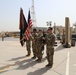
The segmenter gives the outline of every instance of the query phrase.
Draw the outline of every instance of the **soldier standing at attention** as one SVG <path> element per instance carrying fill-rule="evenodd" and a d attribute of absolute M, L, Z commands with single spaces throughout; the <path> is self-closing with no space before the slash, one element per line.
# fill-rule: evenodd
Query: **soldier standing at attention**
<path fill-rule="evenodd" d="M 42 48 L 43 44 L 42 39 L 43 34 L 41 29 L 40 31 L 39 29 L 38 34 L 36 41 L 37 49 L 36 47 L 37 51 L 36 49 L 37 53 L 37 58 L 39 59 L 35 60 L 41 62 L 42 56 L 43 55 L 42 52 Z"/>
<path fill-rule="evenodd" d="M 37 57 L 37 53 L 36 55 L 37 51 L 36 52 L 37 48 L 36 50 L 37 47 L 36 44 L 36 40 L 38 33 L 37 35 L 37 30 L 35 29 L 33 29 L 32 38 L 32 45 L 33 55 L 32 59 L 35 59 Z"/>
<path fill-rule="evenodd" d="M 31 48 L 30 50 L 31 46 L 31 39 L 29 37 L 29 40 L 26 40 L 26 46 L 28 54 L 25 56 L 30 56 L 31 52 Z"/>
<path fill-rule="evenodd" d="M 52 68 L 53 64 L 53 60 L 54 50 L 55 38 L 55 37 L 52 31 L 53 31 L 53 28 L 51 27 L 49 27 L 47 33 L 48 31 L 48 33 L 45 39 L 46 41 L 46 52 L 48 64 L 45 66 L 48 67 Z"/>

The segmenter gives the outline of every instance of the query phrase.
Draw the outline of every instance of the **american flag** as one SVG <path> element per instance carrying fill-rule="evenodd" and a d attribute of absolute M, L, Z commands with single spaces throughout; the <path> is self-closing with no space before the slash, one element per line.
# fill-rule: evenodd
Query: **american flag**
<path fill-rule="evenodd" d="M 30 11 L 29 9 L 28 16 L 28 28 L 27 28 L 25 33 L 27 41 L 28 39 L 29 41 L 30 34 L 31 34 L 30 30 L 32 27 L 33 26 L 30 13 Z"/>

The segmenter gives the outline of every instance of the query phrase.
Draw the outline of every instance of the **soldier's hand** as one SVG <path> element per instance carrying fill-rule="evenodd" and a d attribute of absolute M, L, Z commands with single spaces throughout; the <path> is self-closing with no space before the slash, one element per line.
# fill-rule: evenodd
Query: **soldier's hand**
<path fill-rule="evenodd" d="M 44 39 L 46 38 L 42 37 L 43 40 L 46 40 Z"/>

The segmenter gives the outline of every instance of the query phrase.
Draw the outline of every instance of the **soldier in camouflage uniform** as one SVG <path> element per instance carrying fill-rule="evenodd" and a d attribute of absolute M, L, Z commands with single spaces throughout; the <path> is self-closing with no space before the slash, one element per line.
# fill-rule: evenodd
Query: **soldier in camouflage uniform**
<path fill-rule="evenodd" d="M 36 29 L 33 29 L 32 38 L 32 45 L 33 55 L 32 59 L 34 59 L 38 56 L 37 55 L 36 49 L 37 51 L 36 47 L 37 48 L 36 44 L 38 44 L 36 42 L 37 34 L 38 36 L 37 31 Z"/>
<path fill-rule="evenodd" d="M 46 39 L 46 50 L 48 65 L 47 63 L 46 67 L 50 67 L 50 69 L 53 65 L 53 61 L 54 49 L 55 37 L 53 33 L 52 32 L 53 29 L 51 28 L 53 27 L 49 27 L 47 33 L 48 31 L 48 33 L 45 39 Z"/>
<path fill-rule="evenodd" d="M 30 56 L 31 52 L 31 48 L 30 50 L 31 44 L 31 39 L 29 37 L 29 40 L 26 40 L 26 46 L 28 54 L 25 56 Z"/>
<path fill-rule="evenodd" d="M 37 54 L 36 52 L 37 56 L 37 58 L 39 59 L 35 60 L 41 62 L 42 56 L 42 45 L 43 47 L 42 37 L 43 35 L 42 30 L 39 30 L 38 35 L 36 39 L 36 46 L 37 46 L 36 50 Z"/>

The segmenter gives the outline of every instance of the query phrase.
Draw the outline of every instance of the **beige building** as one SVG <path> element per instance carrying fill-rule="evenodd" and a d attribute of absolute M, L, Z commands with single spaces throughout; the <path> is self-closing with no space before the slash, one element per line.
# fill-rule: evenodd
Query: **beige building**
<path fill-rule="evenodd" d="M 65 27 L 61 26 L 55 26 L 54 29 L 55 34 L 57 35 L 58 34 L 62 35 L 63 33 L 63 29 L 65 29 Z"/>

